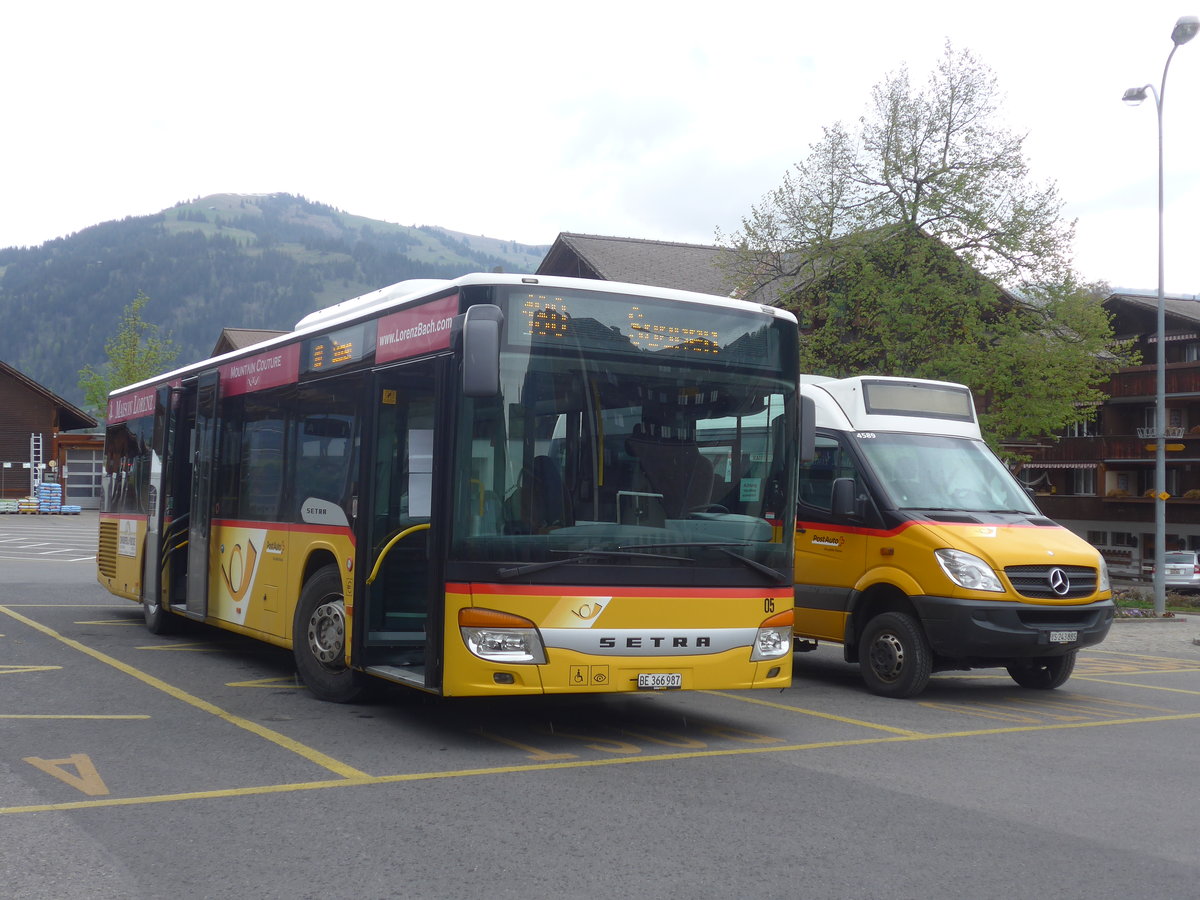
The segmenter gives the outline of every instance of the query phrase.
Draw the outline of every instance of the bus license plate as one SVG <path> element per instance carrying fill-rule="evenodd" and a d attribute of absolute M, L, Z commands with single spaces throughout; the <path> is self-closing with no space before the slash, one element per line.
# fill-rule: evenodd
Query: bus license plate
<path fill-rule="evenodd" d="M 1049 634 L 1049 643 L 1068 643 L 1075 642 L 1078 638 L 1078 631 L 1051 631 Z"/>
<path fill-rule="evenodd" d="M 682 677 L 681 673 L 639 673 L 637 677 L 637 689 L 661 690 L 682 688 Z"/>

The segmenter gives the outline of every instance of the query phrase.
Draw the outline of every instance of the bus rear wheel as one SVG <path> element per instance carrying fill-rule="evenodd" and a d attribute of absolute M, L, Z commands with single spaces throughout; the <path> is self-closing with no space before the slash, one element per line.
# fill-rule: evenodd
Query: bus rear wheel
<path fill-rule="evenodd" d="M 336 565 L 329 565 L 318 570 L 305 584 L 301 592 L 293 623 L 293 654 L 300 677 L 312 693 L 320 699 L 335 702 L 351 702 L 364 692 L 363 676 L 345 665 L 345 654 L 348 631 L 340 574 Z"/>
<path fill-rule="evenodd" d="M 918 694 L 926 687 L 932 671 L 932 655 L 920 625 L 912 616 L 897 612 L 879 614 L 868 622 L 863 632 L 859 647 L 860 670 L 867 688 L 878 695 L 894 698 L 906 698 Z"/>
<path fill-rule="evenodd" d="M 1076 659 L 1077 651 L 1072 651 L 1061 656 L 1030 660 L 1027 664 L 1007 667 L 1007 671 L 1016 683 L 1025 688 L 1047 690 L 1058 688 L 1069 679 L 1073 671 Z"/>

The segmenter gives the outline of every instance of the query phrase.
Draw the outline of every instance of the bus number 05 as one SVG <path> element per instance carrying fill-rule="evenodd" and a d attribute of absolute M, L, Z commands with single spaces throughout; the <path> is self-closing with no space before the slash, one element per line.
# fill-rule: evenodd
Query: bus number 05
<path fill-rule="evenodd" d="M 764 598 L 764 612 L 769 614 L 775 612 L 775 598 Z"/>

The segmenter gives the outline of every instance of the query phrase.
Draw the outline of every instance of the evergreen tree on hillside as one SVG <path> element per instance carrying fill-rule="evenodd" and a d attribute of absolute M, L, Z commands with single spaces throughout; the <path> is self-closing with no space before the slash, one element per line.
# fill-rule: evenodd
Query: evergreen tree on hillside
<path fill-rule="evenodd" d="M 107 417 L 107 397 L 112 390 L 143 380 L 166 371 L 174 361 L 178 353 L 171 338 L 160 336 L 158 326 L 145 322 L 140 314 L 151 298 L 139 290 L 135 298 L 124 310 L 117 333 L 105 343 L 107 361 L 99 372 L 88 364 L 79 373 L 79 385 L 85 396 L 85 408 L 102 420 Z"/>

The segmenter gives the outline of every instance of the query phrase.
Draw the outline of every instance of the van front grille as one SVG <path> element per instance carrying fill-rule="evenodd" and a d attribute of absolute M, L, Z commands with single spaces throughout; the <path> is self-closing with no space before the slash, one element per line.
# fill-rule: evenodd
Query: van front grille
<path fill-rule="evenodd" d="M 1063 600 L 1087 596 L 1095 592 L 1097 581 L 1096 569 L 1082 566 L 1027 565 L 1006 567 L 1005 572 L 1015 591 L 1023 596 L 1033 599 L 1056 599 Z"/>

